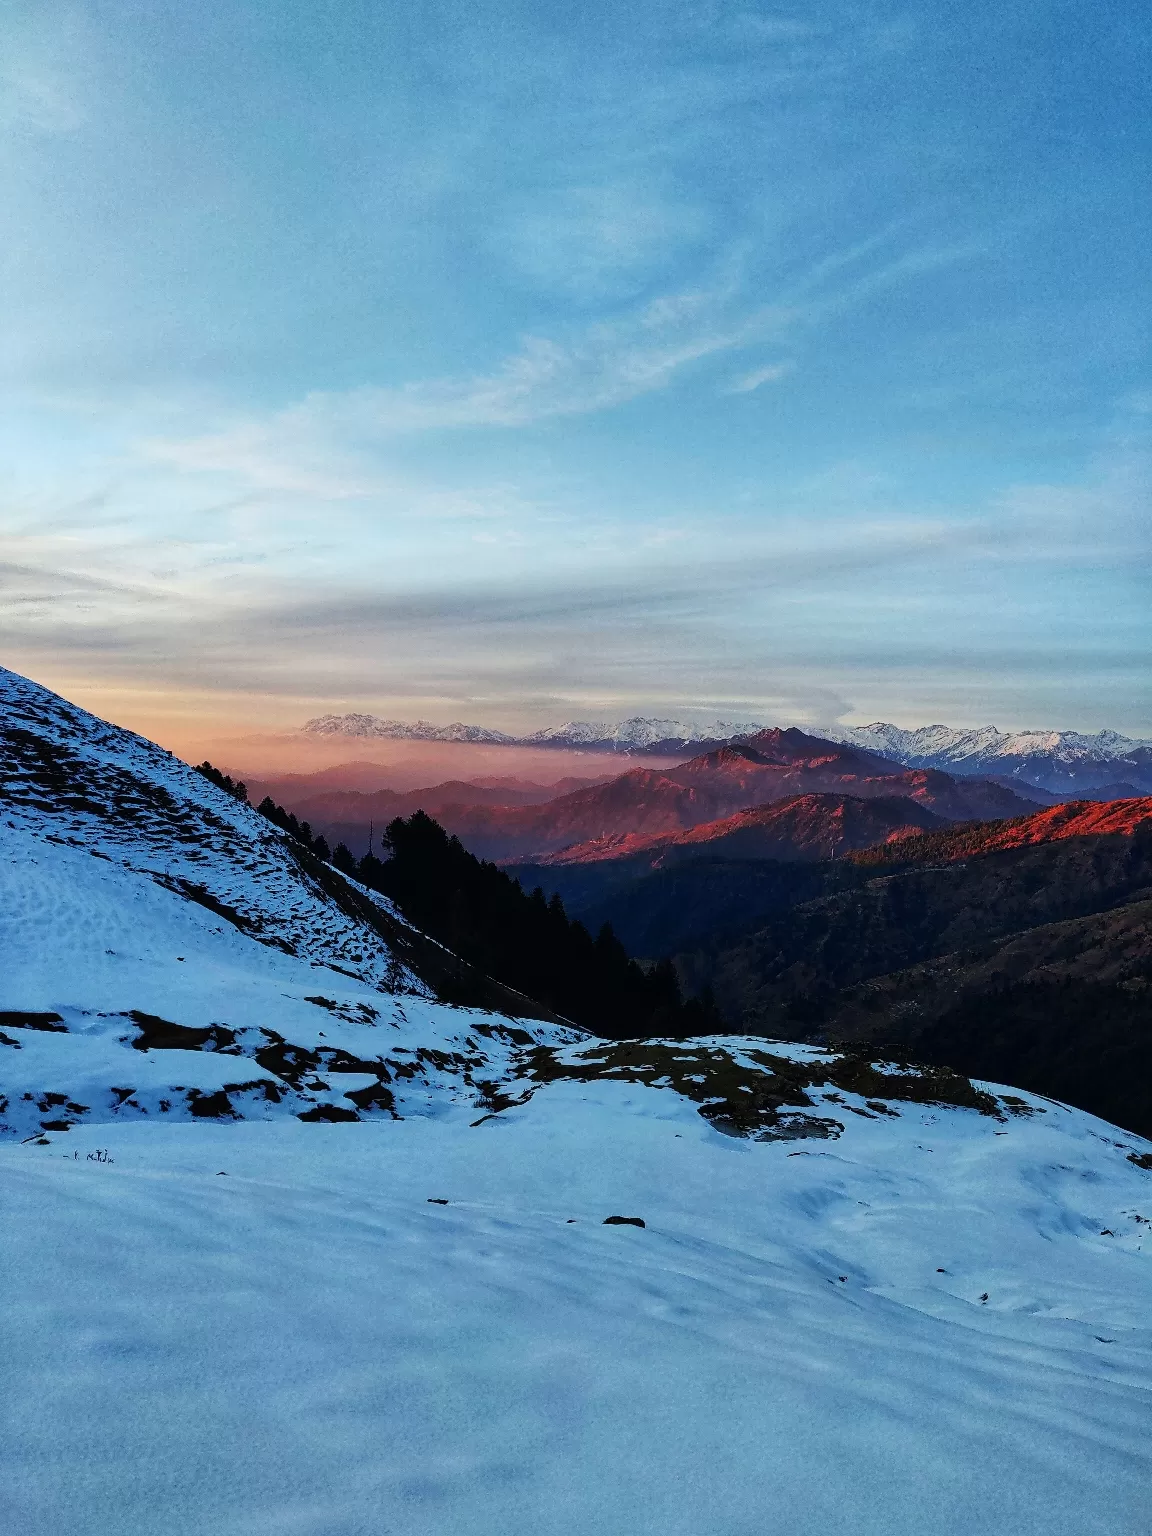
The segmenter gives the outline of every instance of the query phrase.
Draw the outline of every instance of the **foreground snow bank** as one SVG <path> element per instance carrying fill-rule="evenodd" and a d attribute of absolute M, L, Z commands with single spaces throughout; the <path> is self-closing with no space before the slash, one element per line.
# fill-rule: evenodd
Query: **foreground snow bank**
<path fill-rule="evenodd" d="M 9 1420 L 0 1450 L 7 1529 L 29 1536 L 192 1536 L 564 1533 L 760 1536 L 767 1532 L 1115 1536 L 1144 1531 L 1152 1455 L 1152 1268 L 1149 1263 L 1152 1176 L 1130 1160 L 1142 1145 L 1087 1116 L 1029 1098 L 1034 1112 L 999 1121 L 969 1110 L 908 1106 L 898 1120 L 851 1115 L 839 1140 L 759 1143 L 720 1134 L 680 1094 L 627 1082 L 558 1082 L 478 1126 L 462 1105 L 435 1118 L 343 1125 L 134 1122 L 77 1128 L 47 1145 L 0 1147 L 5 1300 L 0 1385 Z M 641 1217 L 646 1227 L 602 1224 L 610 1214 Z"/>

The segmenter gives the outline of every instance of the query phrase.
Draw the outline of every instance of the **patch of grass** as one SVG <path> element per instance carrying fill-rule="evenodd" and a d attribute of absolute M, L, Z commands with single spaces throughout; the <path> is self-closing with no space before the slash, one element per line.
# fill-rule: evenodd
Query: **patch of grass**
<path fill-rule="evenodd" d="M 999 1116 L 997 1101 L 948 1068 L 904 1066 L 885 1072 L 864 1058 L 843 1054 L 797 1062 L 754 1047 L 733 1049 L 724 1046 L 642 1040 L 602 1044 L 575 1052 L 538 1047 L 525 1058 L 531 1078 L 538 1083 L 561 1081 L 623 1081 L 670 1088 L 698 1105 L 700 1114 L 725 1133 L 762 1139 L 790 1139 L 838 1136 L 844 1128 L 838 1121 L 790 1111 L 816 1108 L 808 1089 L 830 1086 L 863 1096 L 877 1112 L 893 1113 L 884 1101 L 892 1100 L 972 1108 L 985 1115 Z"/>
<path fill-rule="evenodd" d="M 16 1010 L 0 1010 L 0 1027 L 4 1026 L 51 1032 L 67 1032 L 67 1027 L 61 1015 L 54 1012 L 31 1012 Z"/>
<path fill-rule="evenodd" d="M 222 1025 L 199 1027 L 183 1026 L 139 1010 L 130 1010 L 128 1015 L 140 1030 L 140 1035 L 132 1043 L 134 1048 L 141 1051 L 156 1049 L 212 1050 L 229 1054 L 238 1054 L 235 1032 Z"/>

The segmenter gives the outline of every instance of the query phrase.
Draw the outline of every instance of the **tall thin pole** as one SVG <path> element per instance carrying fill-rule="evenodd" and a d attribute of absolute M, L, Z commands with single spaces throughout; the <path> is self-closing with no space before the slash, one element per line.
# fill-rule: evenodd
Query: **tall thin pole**
<path fill-rule="evenodd" d="M 370 819 L 369 841 L 368 848 L 368 853 L 371 858 L 373 851 L 374 829 L 374 822 Z"/>

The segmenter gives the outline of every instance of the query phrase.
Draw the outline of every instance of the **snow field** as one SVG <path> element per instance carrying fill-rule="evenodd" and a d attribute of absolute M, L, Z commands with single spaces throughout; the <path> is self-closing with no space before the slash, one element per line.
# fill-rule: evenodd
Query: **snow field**
<path fill-rule="evenodd" d="M 899 1122 L 853 1120 L 838 1143 L 756 1144 L 719 1135 L 677 1096 L 633 1085 L 558 1083 L 478 1128 L 459 1109 L 429 1120 L 347 1125 L 115 1124 L 2 1151 L 7 1308 L 0 1388 L 13 1414 L 2 1457 L 10 1528 L 32 1536 L 187 1533 L 574 1533 L 868 1533 L 1117 1536 L 1144 1530 L 1152 1455 L 1152 1275 L 1138 1214 L 1152 1216 L 1152 1183 L 1099 1121 L 1062 1109 L 1006 1123 L 912 1106 Z M 642 1216 L 646 1229 L 602 1226 L 609 1214 Z"/>

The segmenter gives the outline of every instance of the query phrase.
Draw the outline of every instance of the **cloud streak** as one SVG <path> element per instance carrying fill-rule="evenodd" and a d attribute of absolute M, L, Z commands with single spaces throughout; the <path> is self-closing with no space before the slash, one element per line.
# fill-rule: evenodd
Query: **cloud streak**
<path fill-rule="evenodd" d="M 336 394 L 315 392 L 294 405 L 261 419 L 250 419 L 220 432 L 188 439 L 154 438 L 140 444 L 142 455 L 182 470 L 238 474 L 258 487 L 326 499 L 360 498 L 381 491 L 385 482 L 369 466 L 365 450 L 353 451 L 348 440 L 385 442 L 390 438 L 430 432 L 488 428 L 513 429 L 556 418 L 605 411 L 666 388 L 693 365 L 785 331 L 796 316 L 774 305 L 733 316 L 731 294 L 691 290 L 654 299 L 629 316 L 598 323 L 568 340 L 531 335 L 491 373 L 418 382 L 395 388 L 364 387 Z"/>
<path fill-rule="evenodd" d="M 339 392 L 313 392 L 284 409 L 192 438 L 155 437 L 139 444 L 141 455 L 183 471 L 237 475 L 253 487 L 323 500 L 358 499 L 381 493 L 388 484 L 373 459 L 390 440 L 430 433 L 524 428 L 555 419 L 606 412 L 668 389 L 692 369 L 723 356 L 824 325 L 868 297 L 914 277 L 977 254 L 979 244 L 908 249 L 868 268 L 867 259 L 888 249 L 902 229 L 895 227 L 823 260 L 784 287 L 778 301 L 748 305 L 742 253 L 732 250 L 722 264 L 727 270 L 718 281 L 657 296 L 627 312 L 566 335 L 530 335 L 491 372 L 413 382 L 397 387 L 366 386 Z M 788 361 L 762 365 L 739 376 L 725 391 L 739 396 L 788 377 L 796 365 Z"/>
<path fill-rule="evenodd" d="M 746 394 L 754 392 L 766 383 L 777 382 L 785 377 L 793 370 L 794 364 L 787 362 L 783 362 L 760 367 L 740 376 L 727 387 L 727 394 Z"/>

